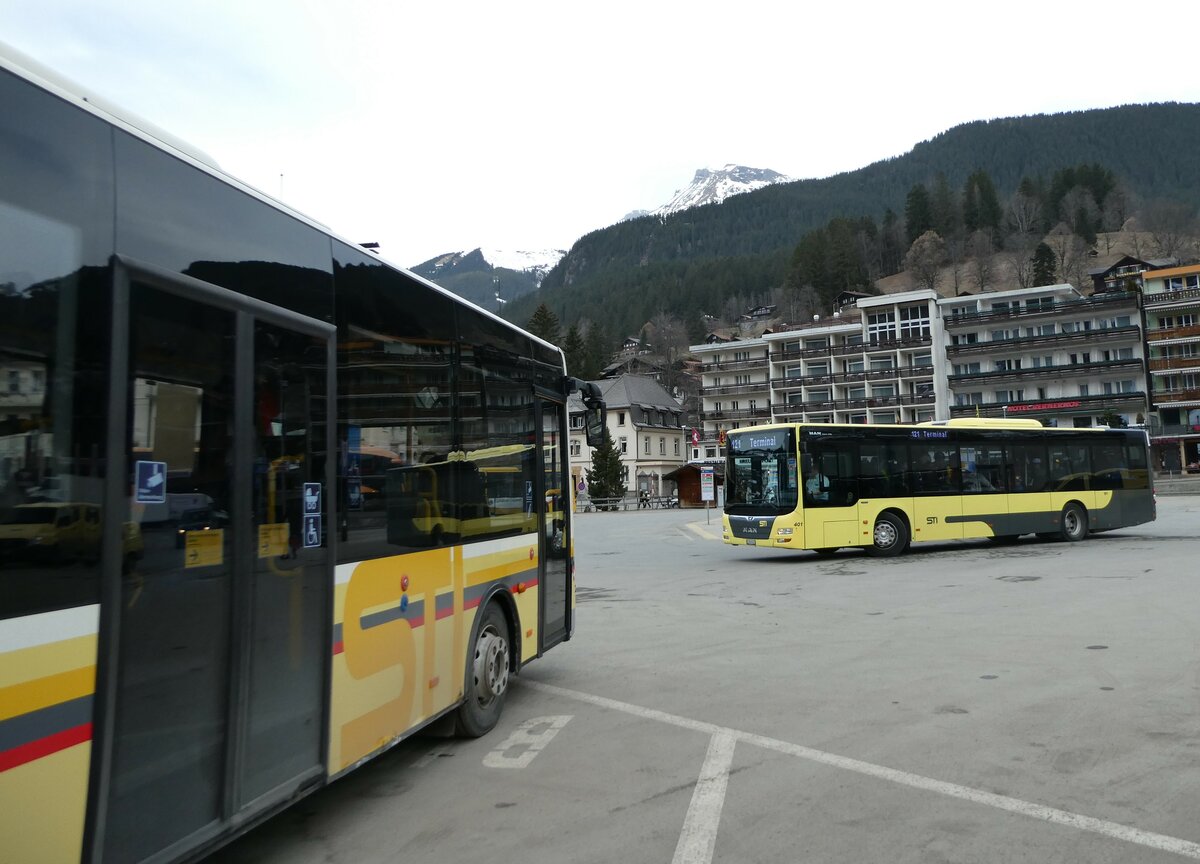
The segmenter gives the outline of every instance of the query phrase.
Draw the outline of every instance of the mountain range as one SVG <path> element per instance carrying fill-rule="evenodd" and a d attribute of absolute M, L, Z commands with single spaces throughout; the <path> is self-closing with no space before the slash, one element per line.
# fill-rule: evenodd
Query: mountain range
<path fill-rule="evenodd" d="M 694 207 L 710 204 L 717 204 L 732 196 L 756 190 L 775 183 L 790 182 L 791 178 L 769 169 L 751 168 L 733 164 L 728 164 L 719 169 L 702 168 L 697 170 L 691 184 L 675 193 L 671 200 L 653 211 L 637 210 L 627 214 L 622 221 L 626 221 L 646 216 L 667 216 Z"/>
<path fill-rule="evenodd" d="M 480 247 L 468 252 L 448 252 L 410 268 L 414 272 L 459 295 L 486 308 L 502 311 L 506 304 L 538 289 L 544 278 L 566 254 L 566 250 L 506 251 Z M 690 185 L 677 191 L 669 201 L 652 211 L 635 211 L 626 216 L 625 220 L 648 216 L 661 217 L 702 205 L 717 204 L 732 196 L 752 191 L 774 183 L 788 182 L 789 178 L 772 170 L 728 164 L 719 169 L 698 168 Z"/>
<path fill-rule="evenodd" d="M 504 316 L 523 325 L 542 302 L 566 325 L 583 320 L 599 323 L 611 335 L 637 334 L 645 323 L 663 311 L 681 317 L 702 313 L 719 314 L 731 299 L 760 297 L 785 285 L 799 240 L 837 217 L 883 223 L 888 210 L 903 224 L 907 195 L 919 184 L 962 190 L 967 177 L 978 171 L 987 172 L 1002 202 L 1007 201 L 1024 179 L 1047 185 L 1056 172 L 1084 164 L 1099 165 L 1113 173 L 1137 211 L 1137 203 L 1169 199 L 1195 211 L 1200 200 L 1200 103 L 1161 103 L 972 122 L 954 127 L 913 147 L 909 153 L 828 178 L 776 183 L 725 199 L 721 204 L 689 208 L 663 216 L 647 215 L 594 231 L 577 240 L 567 254 L 543 279 L 540 288 L 506 307 Z"/>

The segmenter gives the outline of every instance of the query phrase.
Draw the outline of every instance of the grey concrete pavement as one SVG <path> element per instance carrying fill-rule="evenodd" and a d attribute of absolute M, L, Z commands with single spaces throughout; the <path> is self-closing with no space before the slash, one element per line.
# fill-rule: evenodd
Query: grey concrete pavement
<path fill-rule="evenodd" d="M 1028 541 L 1006 548 L 979 541 L 916 546 L 908 555 L 882 561 L 848 549 L 826 559 L 812 553 L 724 547 L 716 512 L 664 510 L 582 514 L 576 518 L 579 619 L 576 637 L 528 667 L 516 681 L 500 728 L 478 742 L 417 739 L 305 801 L 216 856 L 217 861 L 523 861 L 1153 862 L 1200 857 L 1200 623 L 1199 496 L 1159 498 L 1159 521 L 1069 544 Z M 567 717 L 524 767 L 493 767 L 530 749 L 519 742 Z"/>

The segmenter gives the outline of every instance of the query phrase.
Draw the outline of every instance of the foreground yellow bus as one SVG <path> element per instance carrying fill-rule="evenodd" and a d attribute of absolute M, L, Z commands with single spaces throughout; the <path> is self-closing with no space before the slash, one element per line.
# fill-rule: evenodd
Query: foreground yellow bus
<path fill-rule="evenodd" d="M 914 426 L 886 425 L 784 424 L 737 430 L 728 434 L 723 535 L 726 544 L 810 550 L 829 555 L 844 547 L 860 547 L 877 556 L 901 555 L 911 542 L 985 538 L 1009 543 L 1026 534 L 1078 542 L 1089 534 L 1153 521 L 1156 514 L 1149 469 L 1147 435 L 1140 429 L 1049 429 L 1034 420 L 958 419 Z"/>
<path fill-rule="evenodd" d="M 560 349 L 381 259 L 222 173 L 204 154 L 144 132 L 43 68 L 0 48 L 0 366 L 10 387 L 0 430 L 0 862 L 191 861 L 442 717 L 467 735 L 483 735 L 498 721 L 511 675 L 571 636 L 575 622 L 570 510 L 557 502 L 568 480 L 567 397 L 582 389 L 593 441 L 604 423 L 596 386 L 568 378 Z M 444 522 L 399 520 L 418 504 L 428 505 Z"/>

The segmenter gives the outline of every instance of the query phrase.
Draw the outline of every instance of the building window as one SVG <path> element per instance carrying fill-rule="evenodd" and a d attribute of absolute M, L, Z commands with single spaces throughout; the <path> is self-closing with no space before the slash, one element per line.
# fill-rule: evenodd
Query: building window
<path fill-rule="evenodd" d="M 679 457 L 680 453 L 680 443 L 677 438 L 674 442 L 674 455 Z"/>
<path fill-rule="evenodd" d="M 928 306 L 920 306 L 904 307 L 899 310 L 900 326 L 900 338 L 905 339 L 926 338 L 930 336 L 929 313 Z"/>
<path fill-rule="evenodd" d="M 651 438 L 648 436 L 644 436 L 644 454 L 649 455 L 651 451 Z"/>
<path fill-rule="evenodd" d="M 618 426 L 624 426 L 625 424 L 626 415 L 625 412 L 618 412 Z"/>
<path fill-rule="evenodd" d="M 873 344 L 877 344 L 882 341 L 890 341 L 894 339 L 896 332 L 894 311 L 888 310 L 869 314 L 867 333 L 869 341 Z"/>
<path fill-rule="evenodd" d="M 8 375 L 8 393 L 19 393 L 20 377 L 20 373 L 16 370 L 9 370 Z"/>
<path fill-rule="evenodd" d="M 622 454 L 627 454 L 628 451 L 627 440 L 625 437 L 619 437 L 619 452 Z"/>
<path fill-rule="evenodd" d="M 579 457 L 581 454 L 581 443 L 577 440 L 572 440 L 570 443 L 570 455 L 573 457 Z"/>
<path fill-rule="evenodd" d="M 42 393 L 45 389 L 45 372 L 39 369 L 32 372 L 32 393 Z"/>
<path fill-rule="evenodd" d="M 659 451 L 660 455 L 666 455 L 665 437 L 659 437 Z"/>

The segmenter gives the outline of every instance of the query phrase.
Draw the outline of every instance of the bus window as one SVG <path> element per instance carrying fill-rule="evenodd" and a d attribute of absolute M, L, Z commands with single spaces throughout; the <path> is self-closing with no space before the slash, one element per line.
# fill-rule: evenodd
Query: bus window
<path fill-rule="evenodd" d="M 1129 489 L 1150 489 L 1150 482 L 1148 468 L 1147 449 L 1143 443 L 1134 443 L 1127 440 L 1124 446 L 1127 469 L 1124 488 Z"/>
<path fill-rule="evenodd" d="M 1047 491 L 1046 449 L 1044 443 L 1010 443 L 1007 448 L 1008 488 L 1012 493 Z"/>
<path fill-rule="evenodd" d="M 1007 491 L 1003 448 L 997 444 L 989 444 L 982 442 L 971 442 L 960 445 L 959 458 L 962 471 L 962 489 L 965 494 L 995 493 Z"/>
<path fill-rule="evenodd" d="M 915 484 L 914 494 L 928 495 L 949 494 L 958 494 L 960 490 L 959 452 L 956 445 L 945 441 L 921 441 L 911 443 L 912 467 Z"/>
<path fill-rule="evenodd" d="M 810 507 L 839 507 L 854 505 L 859 499 L 858 481 L 859 463 L 857 442 L 845 440 L 809 439 L 806 443 L 807 450 L 802 468 L 808 466 L 804 476 L 804 504 Z"/>
<path fill-rule="evenodd" d="M 1091 490 L 1110 490 L 1124 488 L 1123 465 L 1123 454 L 1120 440 L 1092 442 L 1090 449 L 1092 475 L 1091 480 Z"/>
<path fill-rule="evenodd" d="M 881 442 L 863 442 L 860 448 L 860 463 L 859 492 L 863 498 L 882 497 L 903 497 L 912 496 L 907 445 L 902 441 L 885 441 Z"/>
<path fill-rule="evenodd" d="M 1052 491 L 1082 491 L 1088 488 L 1090 465 L 1087 442 L 1050 440 L 1049 449 L 1049 477 Z"/>
<path fill-rule="evenodd" d="M 752 437 L 735 434 L 730 436 L 726 471 L 727 509 L 744 505 L 758 513 L 764 507 L 781 512 L 789 512 L 795 508 L 798 501 L 798 491 L 796 483 L 795 440 L 793 432 L 760 433 Z"/>

